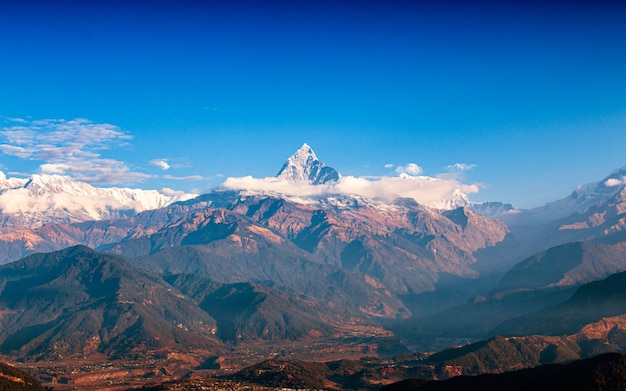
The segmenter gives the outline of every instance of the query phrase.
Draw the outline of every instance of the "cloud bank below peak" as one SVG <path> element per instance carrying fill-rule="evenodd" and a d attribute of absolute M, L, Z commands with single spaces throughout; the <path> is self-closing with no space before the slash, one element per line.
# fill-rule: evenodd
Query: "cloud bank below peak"
<path fill-rule="evenodd" d="M 295 198 L 302 199 L 336 195 L 353 196 L 361 196 L 387 202 L 392 202 L 400 198 L 412 198 L 420 204 L 439 209 L 449 209 L 460 205 L 467 201 L 467 195 L 478 192 L 480 188 L 478 184 L 464 184 L 456 179 L 435 178 L 426 176 L 414 176 L 402 171 L 399 176 L 360 177 L 350 176 L 343 176 L 337 181 L 322 184 L 296 183 L 275 177 L 255 178 L 250 176 L 242 177 L 231 177 L 226 179 L 220 187 L 225 190 L 244 190 L 263 193 L 272 192 Z"/>

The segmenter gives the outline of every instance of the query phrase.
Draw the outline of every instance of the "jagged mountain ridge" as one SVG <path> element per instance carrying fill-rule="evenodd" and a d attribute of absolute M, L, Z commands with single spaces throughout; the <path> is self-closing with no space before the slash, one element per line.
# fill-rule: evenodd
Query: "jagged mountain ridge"
<path fill-rule="evenodd" d="M 97 188 L 67 176 L 53 175 L 33 175 L 29 178 L 8 178 L 0 171 L 0 233 L 8 233 L 22 229 L 33 229 L 49 223 L 63 224 L 130 217 L 141 211 L 161 208 L 174 202 L 188 200 L 196 195 L 179 192 L 118 188 Z M 311 147 L 305 143 L 302 147 L 289 157 L 277 175 L 277 179 L 289 182 L 296 186 L 304 184 L 311 186 L 322 186 L 340 181 L 342 177 L 338 171 L 319 160 Z M 345 207 L 364 197 L 347 195 L 333 194 L 309 197 L 308 202 Z M 451 209 L 472 204 L 467 197 L 460 189 L 456 189 L 449 199 L 444 199 L 434 202 L 430 206 L 439 209 Z M 423 182 L 434 181 L 439 179 L 427 177 L 414 177 L 403 174 L 398 180 Z M 371 202 L 385 205 L 389 202 L 369 200 Z"/>
<path fill-rule="evenodd" d="M 243 238 L 261 236 L 279 250 L 294 254 L 316 263 L 333 265 L 343 269 L 363 273 L 392 290 L 399 292 L 430 290 L 439 271 L 469 277 L 476 275 L 469 267 L 475 260 L 472 254 L 478 249 L 493 245 L 504 238 L 507 231 L 503 224 L 483 217 L 465 208 L 443 215 L 418 205 L 385 209 L 365 207 L 358 209 L 320 209 L 298 204 L 274 197 L 248 196 L 236 198 L 228 207 L 199 211 L 156 229 L 149 235 L 138 236 L 124 241 L 108 250 L 130 257 L 153 254 L 161 250 L 174 251 L 179 245 L 218 243 L 231 243 L 235 235 Z M 229 244 L 230 255 L 236 254 L 238 246 Z M 204 232 L 204 242 L 194 241 L 201 236 L 192 232 Z"/>
<path fill-rule="evenodd" d="M 178 193 L 165 193 L 154 190 L 115 188 L 97 188 L 65 176 L 53 175 L 34 175 L 29 178 L 8 178 L 0 171 L 0 226 L 4 233 L 23 228 L 34 228 L 47 223 L 70 223 L 94 220 L 112 219 L 130 216 L 144 210 L 160 208 L 174 202 L 189 199 L 195 195 Z M 429 203 L 431 207 L 443 210 L 466 206 L 486 216 L 500 218 L 509 225 L 520 226 L 557 221 L 573 214 L 581 214 L 600 203 L 605 202 L 625 188 L 626 165 L 600 181 L 580 186 L 567 198 L 530 210 L 514 210 L 511 205 L 494 202 L 482 203 L 472 203 L 460 189 L 456 189 L 449 198 Z M 340 173 L 319 160 L 312 148 L 305 142 L 284 164 L 276 177 L 295 184 L 322 185 L 339 181 L 343 178 Z M 351 203 L 349 196 L 335 195 L 312 197 L 317 203 L 344 206 Z M 403 174 L 397 179 L 407 181 L 432 181 L 438 179 L 427 177 L 414 177 Z"/>
<path fill-rule="evenodd" d="M 143 211 L 165 207 L 174 202 L 191 199 L 196 195 L 179 193 L 166 194 L 155 190 L 147 190 L 123 188 L 97 188 L 86 183 L 75 180 L 68 176 L 52 175 L 33 175 L 29 178 L 8 178 L 0 171 L 0 232 L 7 233 L 17 229 L 35 228 L 48 223 L 71 223 L 95 220 L 111 219 L 131 216 Z"/>
<path fill-rule="evenodd" d="M 214 192 L 186 202 L 177 203 L 161 209 L 143 212 L 133 218 L 66 225 L 49 225 L 30 231 L 31 251 L 40 251 L 55 241 L 61 247 L 82 243 L 97 244 L 100 249 L 129 257 L 137 267 L 163 274 L 193 273 L 226 284 L 253 282 L 274 288 L 293 297 L 305 297 L 320 306 L 345 314 L 344 324 L 375 325 L 382 319 L 404 318 L 411 315 L 399 296 L 432 290 L 440 274 L 453 274 L 463 278 L 475 278 L 476 274 L 470 267 L 475 260 L 473 254 L 477 249 L 493 245 L 506 236 L 506 227 L 501 223 L 481 216 L 465 208 L 442 213 L 411 203 L 383 208 L 378 204 L 359 204 L 349 208 L 330 207 L 320 209 L 269 196 L 243 196 L 236 192 Z M 18 238 L 2 254 L 8 254 L 25 242 Z"/>
<path fill-rule="evenodd" d="M 405 309 L 397 295 L 433 291 L 442 273 L 466 279 L 478 277 L 478 272 L 472 267 L 477 260 L 477 251 L 492 247 L 507 237 L 507 228 L 502 223 L 482 217 L 467 208 L 441 211 L 431 209 L 408 199 L 402 199 L 390 204 L 362 197 L 344 196 L 327 197 L 314 204 L 302 204 L 284 199 L 277 195 L 244 195 L 245 193 L 216 191 L 186 202 L 182 202 L 125 219 L 46 226 L 33 230 L 22 230 L 1 236 L 0 245 L 7 260 L 16 259 L 33 251 L 49 251 L 75 244 L 85 244 L 145 261 L 148 268 L 154 267 L 164 273 L 187 272 L 183 266 L 205 274 L 207 265 L 224 265 L 220 277 L 223 283 L 254 281 L 266 284 L 271 280 L 286 292 L 299 292 L 319 299 L 324 289 L 348 280 L 356 292 L 375 292 L 386 300 L 374 300 L 371 294 L 359 294 L 359 301 L 343 290 L 319 303 L 343 304 L 353 301 L 357 311 L 370 316 L 403 317 Z M 292 268 L 284 269 L 292 257 L 310 271 L 323 264 L 323 271 L 309 274 L 316 277 L 305 283 L 289 281 L 295 274 Z M 604 216 L 620 219 L 621 202 L 615 197 L 595 207 L 611 206 L 615 212 Z M 173 263 L 181 254 L 196 259 L 196 263 Z M 322 276 L 335 276 L 326 285 L 317 283 Z M 558 232 L 585 233 L 585 229 L 563 229 Z M 233 220 L 216 222 L 219 212 Z M 258 278 L 273 267 L 270 277 Z M 263 262 L 256 262 L 254 256 L 268 258 Z M 238 264 L 232 261 L 245 259 L 248 263 Z"/>

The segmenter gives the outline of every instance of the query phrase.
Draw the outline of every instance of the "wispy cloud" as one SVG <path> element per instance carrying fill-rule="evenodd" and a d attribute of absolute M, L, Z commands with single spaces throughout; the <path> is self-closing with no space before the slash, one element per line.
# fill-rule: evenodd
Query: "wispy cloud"
<path fill-rule="evenodd" d="M 206 178 L 200 175 L 180 176 L 166 175 L 161 176 L 165 179 L 169 180 L 186 181 L 201 181 L 206 180 Z"/>
<path fill-rule="evenodd" d="M 384 167 L 388 169 L 393 168 L 395 165 L 391 163 L 387 163 L 389 164 L 385 164 Z"/>
<path fill-rule="evenodd" d="M 456 163 L 451 165 L 446 166 L 447 169 L 451 171 L 467 171 L 472 169 L 476 167 L 477 166 L 476 164 Z"/>
<path fill-rule="evenodd" d="M 161 169 L 166 170 L 170 169 L 171 166 L 170 165 L 167 160 L 168 159 L 154 159 L 149 162 L 149 164 L 152 166 L 160 167 Z"/>
<path fill-rule="evenodd" d="M 115 148 L 127 146 L 132 137 L 115 125 L 94 123 L 86 119 L 78 119 L 69 120 L 59 119 L 28 120 L 12 121 L 21 124 L 2 128 L 0 135 L 4 142 L 0 146 L 0 153 L 29 160 L 42 162 L 40 169 L 41 173 L 52 174 L 69 175 L 77 179 L 91 183 L 109 184 L 136 183 L 151 177 L 147 174 L 134 171 L 123 161 L 102 157 L 103 152 Z"/>
<path fill-rule="evenodd" d="M 20 123 L 27 123 L 28 121 L 22 118 L 12 117 L 11 118 L 7 118 L 8 121 Z"/>

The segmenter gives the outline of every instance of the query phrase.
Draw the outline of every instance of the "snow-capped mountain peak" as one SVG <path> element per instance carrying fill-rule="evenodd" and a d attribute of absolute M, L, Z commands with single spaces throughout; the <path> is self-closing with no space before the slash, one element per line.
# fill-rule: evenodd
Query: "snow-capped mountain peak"
<path fill-rule="evenodd" d="M 135 214 L 145 210 L 161 208 L 177 201 L 184 201 L 196 196 L 182 193 L 168 194 L 154 190 L 148 190 L 124 188 L 100 188 L 74 179 L 68 176 L 39 174 L 35 174 L 28 178 L 7 178 L 5 174 L 0 172 L 0 231 L 21 228 L 34 228 L 47 223 L 68 223 L 92 220 L 112 219 Z"/>
<path fill-rule="evenodd" d="M 293 155 L 289 157 L 277 175 L 278 178 L 298 183 L 321 184 L 332 181 L 336 181 L 341 178 L 341 174 L 336 170 L 328 166 L 317 158 L 316 154 L 308 144 L 304 143 Z"/>
<path fill-rule="evenodd" d="M 4 172 L 0 171 L 0 192 L 1 192 L 6 189 L 9 189 L 18 187 L 22 187 L 26 184 L 27 180 L 28 179 L 16 178 L 7 178 L 7 177 Z"/>

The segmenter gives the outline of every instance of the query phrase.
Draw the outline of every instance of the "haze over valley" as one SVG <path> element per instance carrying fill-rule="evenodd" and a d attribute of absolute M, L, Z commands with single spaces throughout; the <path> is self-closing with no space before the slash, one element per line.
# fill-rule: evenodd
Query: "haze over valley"
<path fill-rule="evenodd" d="M 346 177 L 320 160 L 306 142 L 287 160 L 274 178 L 259 179 L 270 186 L 236 190 L 232 184 L 179 200 L 151 191 L 93 187 L 69 177 L 43 175 L 27 180 L 6 179 L 1 195 L 26 191 L 25 206 L 13 203 L 15 212 L 4 210 L 0 245 L 4 265 L 0 267 L 1 355 L 34 366 L 42 377 L 58 383 L 60 378 L 49 375 L 51 363 L 81 363 L 79 373 L 105 359 L 115 363 L 116 375 L 100 373 L 101 380 L 112 381 L 108 376 L 144 376 L 160 370 L 173 380 L 193 368 L 240 369 L 267 359 L 319 361 L 376 356 L 384 360 L 373 366 L 397 365 L 397 358 L 409 353 L 437 351 L 474 342 L 453 355 L 459 359 L 473 350 L 506 347 L 514 355 L 492 363 L 481 361 L 479 370 L 459 366 L 460 373 L 475 374 L 561 362 L 624 349 L 620 334 L 626 333 L 625 312 L 619 280 L 626 271 L 626 249 L 624 217 L 625 183 L 613 184 L 612 178 L 621 178 L 624 170 L 617 170 L 595 183 L 582 186 L 567 198 L 530 210 L 515 209 L 502 203 L 475 203 L 457 188 L 433 207 L 410 197 L 380 198 L 342 192 L 340 183 Z M 415 372 L 421 376 L 449 378 L 437 356 L 415 356 L 422 369 L 434 365 L 435 371 Z M 73 210 L 54 203 L 36 213 L 25 213 L 33 200 L 72 199 Z M 427 187 L 436 178 L 400 176 L 396 180 Z M 92 205 L 108 205 L 105 219 L 93 220 L 88 211 Z M 129 359 L 139 363 L 135 372 L 122 371 Z M 91 381 L 74 376 L 65 376 L 61 382 Z M 515 358 L 520 350 L 534 352 L 529 358 Z M 159 194 L 162 205 L 145 204 Z M 117 208 L 108 200 L 120 194 L 132 196 L 119 197 Z M 88 190 L 89 198 L 74 197 Z"/>
<path fill-rule="evenodd" d="M 266 390 L 285 389 L 340 390 L 553 389 L 592 390 L 623 389 L 626 382 L 626 100 L 625 5 L 614 2 L 574 3 L 401 2 L 381 3 L 245 2 L 39 2 L 27 1 L 1 3 L 0 9 L 0 170 L 0 390 Z"/>

